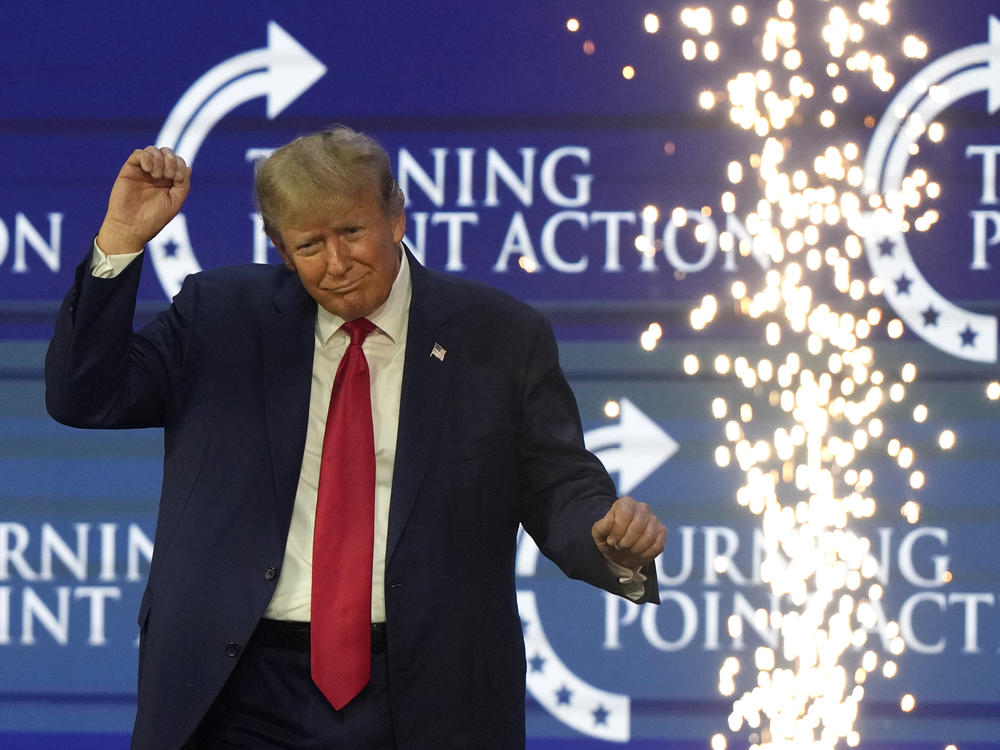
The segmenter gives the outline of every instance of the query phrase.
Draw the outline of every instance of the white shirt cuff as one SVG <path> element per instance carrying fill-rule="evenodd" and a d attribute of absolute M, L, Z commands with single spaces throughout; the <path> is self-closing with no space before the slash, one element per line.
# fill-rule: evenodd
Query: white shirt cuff
<path fill-rule="evenodd" d="M 634 570 L 614 562 L 610 560 L 606 559 L 606 563 L 613 574 L 617 576 L 620 584 L 622 585 L 625 596 L 631 600 L 638 601 L 643 595 L 647 576 L 638 569 Z"/>
<path fill-rule="evenodd" d="M 115 278 L 136 258 L 141 255 L 142 250 L 134 253 L 107 255 L 99 248 L 95 239 L 93 246 L 90 272 L 94 277 L 108 279 Z"/>

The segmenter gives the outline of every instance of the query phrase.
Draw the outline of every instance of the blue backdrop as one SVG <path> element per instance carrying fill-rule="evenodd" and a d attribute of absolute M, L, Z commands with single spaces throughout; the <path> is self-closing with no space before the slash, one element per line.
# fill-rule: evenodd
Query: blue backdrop
<path fill-rule="evenodd" d="M 724 304 L 714 325 L 696 333 L 687 314 L 708 293 L 724 298 L 735 279 L 760 284 L 766 263 L 727 248 L 719 235 L 748 236 L 744 219 L 758 186 L 727 181 L 727 165 L 759 145 L 729 121 L 727 107 L 700 108 L 702 90 L 721 92 L 733 70 L 758 68 L 759 24 L 775 4 L 749 1 L 746 28 L 728 22 L 730 4 L 710 3 L 716 24 L 707 38 L 680 23 L 681 6 L 671 2 L 477 3 L 269 3 L 22 3 L 3 8 L 0 36 L 0 692 L 0 748 L 125 748 L 135 704 L 136 613 L 150 556 L 162 447 L 159 432 L 83 433 L 58 426 L 43 413 L 42 360 L 56 311 L 103 215 L 108 188 L 129 150 L 153 142 L 176 146 L 194 165 L 193 189 L 180 224 L 152 243 L 140 294 L 139 323 L 158 311 L 189 271 L 231 263 L 276 260 L 253 215 L 249 189 L 254 158 L 302 133 L 339 121 L 379 137 L 391 155 L 408 198 L 407 241 L 427 266 L 498 286 L 542 309 L 554 323 L 590 443 L 626 491 L 650 502 L 671 529 L 661 566 L 662 607 L 633 608 L 563 578 L 524 543 L 518 558 L 519 593 L 529 659 L 528 745 L 533 748 L 706 748 L 716 732 L 740 748 L 758 739 L 751 730 L 727 732 L 730 699 L 718 693 L 718 669 L 728 655 L 744 660 L 744 679 L 756 646 L 773 642 L 774 632 L 754 624 L 753 610 L 768 607 L 754 520 L 734 499 L 743 474 L 713 460 L 724 426 L 712 416 L 712 399 L 746 400 L 743 386 L 704 367 L 719 352 L 740 353 L 755 362 L 769 351 L 760 326 Z M 986 384 L 997 379 L 995 327 L 939 336 L 922 315 L 938 298 L 903 290 L 902 271 L 878 305 L 910 324 L 901 339 L 873 333 L 881 368 L 891 374 L 914 362 L 920 374 L 904 403 L 885 409 L 886 429 L 914 448 L 925 476 L 919 523 L 908 523 L 899 510 L 914 493 L 883 448 L 871 461 L 879 510 L 859 529 L 872 539 L 886 619 L 898 621 L 907 645 L 896 678 L 869 681 L 858 725 L 864 748 L 1000 747 L 1000 601 L 1000 557 L 995 489 L 1000 483 L 1000 403 L 987 397 Z M 924 77 L 929 88 L 945 60 L 957 63 L 970 88 L 939 107 L 946 138 L 909 156 L 908 168 L 923 168 L 941 188 L 931 229 L 906 236 L 913 264 L 941 298 L 984 319 L 1000 314 L 997 109 L 1000 105 L 1000 32 L 992 0 L 907 0 L 865 41 L 885 55 L 896 79 L 890 91 L 854 85 L 832 131 L 809 121 L 793 122 L 783 136 L 805 153 L 828 142 L 858 144 L 860 165 L 895 94 Z M 801 48 L 818 47 L 829 3 L 803 1 L 796 10 Z M 720 61 L 684 60 L 682 42 L 718 40 Z M 639 347 L 639 335 L 655 320 L 664 334 L 652 352 Z M 917 34 L 930 48 L 922 59 L 901 52 L 907 34 Z M 829 280 L 816 277 L 815 294 L 845 307 Z M 887 655 L 890 637 L 880 623 L 868 646 Z M 954 450 L 940 451 L 936 437 L 945 426 L 959 436 Z M 689 353 L 704 363 L 693 378 L 682 367 Z M 851 272 L 865 280 L 874 274 L 862 256 Z M 742 637 L 726 631 L 731 614 L 745 622 Z M 911 420 L 917 402 L 930 407 L 927 422 Z M 658 249 L 652 256 L 636 252 L 639 235 Z M 661 19 L 655 34 L 642 28 L 649 11 Z M 756 426 L 774 432 L 778 418 L 764 415 Z M 736 192 L 736 210 L 719 201 L 725 190 Z M 902 712 L 900 696 L 914 695 L 917 708 Z"/>

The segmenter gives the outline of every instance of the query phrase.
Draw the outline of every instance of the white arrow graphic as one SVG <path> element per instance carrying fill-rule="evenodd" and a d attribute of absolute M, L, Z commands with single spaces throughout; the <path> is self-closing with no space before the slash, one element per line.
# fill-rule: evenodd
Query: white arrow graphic
<path fill-rule="evenodd" d="M 621 494 L 627 494 L 676 452 L 679 444 L 624 396 L 619 402 L 621 409 L 619 423 L 591 430 L 584 435 L 586 447 L 601 460 L 608 472 L 617 472 L 619 476 L 618 489 Z"/>
<path fill-rule="evenodd" d="M 182 96 L 169 115 L 156 140 L 156 145 L 171 148 L 192 165 L 204 140 L 215 125 L 236 107 L 258 97 L 266 97 L 267 119 L 273 119 L 321 78 L 326 72 L 327 68 L 274 21 L 268 22 L 268 42 L 266 47 L 239 54 L 216 65 L 200 77 Z M 184 216 L 180 213 L 148 246 L 161 286 L 170 298 L 175 294 L 188 274 L 199 271 L 200 267 L 191 246 Z"/>
<path fill-rule="evenodd" d="M 273 119 L 324 75 L 327 68 L 274 21 L 268 22 L 268 43 L 266 47 L 239 54 L 218 64 L 201 76 L 185 93 L 173 108 L 157 139 L 157 145 L 172 148 L 190 164 L 194 159 L 205 137 L 215 124 L 236 107 L 259 96 L 267 96 L 267 118 Z"/>
<path fill-rule="evenodd" d="M 1000 20 L 991 16 L 989 20 L 989 42 L 959 49 L 940 58 L 922 70 L 900 90 L 887 109 L 874 131 L 865 162 L 865 194 L 887 194 L 900 191 L 910 157 L 910 148 L 924 133 L 928 124 L 954 102 L 979 91 L 987 92 L 987 112 L 994 115 L 1000 107 Z M 897 221 L 883 213 L 874 212 L 866 215 L 865 240 L 866 252 L 872 271 L 883 283 L 885 297 L 906 324 L 932 345 L 955 356 L 973 361 L 994 362 L 997 356 L 997 319 L 993 316 L 969 312 L 948 301 L 925 279 L 914 262 Z"/>

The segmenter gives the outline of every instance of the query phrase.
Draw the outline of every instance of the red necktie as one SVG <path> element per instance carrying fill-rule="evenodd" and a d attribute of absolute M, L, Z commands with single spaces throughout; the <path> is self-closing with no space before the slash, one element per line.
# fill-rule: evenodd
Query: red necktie
<path fill-rule="evenodd" d="M 361 343 L 375 327 L 369 320 L 361 318 L 343 325 L 351 340 L 338 368 L 333 386 L 324 436 L 314 529 L 311 608 L 311 665 L 313 680 L 335 708 L 340 710 L 358 694 L 370 680 L 371 594 L 373 546 L 375 470 L 373 427 L 368 366 Z"/>

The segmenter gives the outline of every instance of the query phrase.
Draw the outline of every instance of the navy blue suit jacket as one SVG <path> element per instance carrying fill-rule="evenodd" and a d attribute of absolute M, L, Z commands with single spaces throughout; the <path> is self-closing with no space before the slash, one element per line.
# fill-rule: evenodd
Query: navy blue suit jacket
<path fill-rule="evenodd" d="M 390 701 L 399 750 L 523 748 L 525 657 L 514 582 L 515 540 L 519 522 L 566 574 L 620 594 L 619 587 L 592 541 L 590 527 L 614 502 L 615 488 L 599 461 L 584 449 L 576 403 L 558 365 L 556 345 L 549 325 L 532 309 L 499 292 L 428 271 L 410 257 L 413 283 L 389 521 L 385 583 Z M 282 559 L 305 441 L 317 309 L 294 273 L 281 266 L 246 265 L 189 276 L 170 308 L 135 334 L 131 324 L 141 261 L 110 281 L 91 277 L 85 260 L 63 305 L 46 361 L 47 407 L 56 420 L 78 427 L 164 427 L 164 473 L 152 563 L 139 614 L 140 638 L 138 704 L 132 747 L 144 750 L 177 750 L 195 728 L 223 684 L 271 598 Z M 429 355 L 436 343 L 447 351 L 443 361 Z M 645 597 L 656 599 L 655 577 L 650 576 Z"/>

